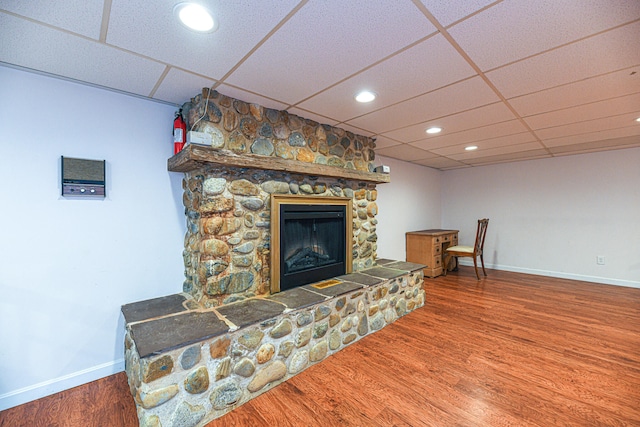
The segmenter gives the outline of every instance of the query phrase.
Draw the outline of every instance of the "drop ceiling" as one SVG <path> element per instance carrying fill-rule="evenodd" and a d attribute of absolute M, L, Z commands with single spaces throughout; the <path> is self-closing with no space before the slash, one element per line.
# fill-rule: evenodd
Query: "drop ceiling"
<path fill-rule="evenodd" d="M 219 30 L 204 35 L 191 32 L 174 20 L 173 7 L 179 0 L 62 0 L 56 1 L 0 0 L 0 63 L 44 73 L 178 105 L 187 101 L 206 87 L 212 87 L 225 95 L 270 107 L 376 138 L 377 154 L 443 170 L 640 146 L 640 71 L 640 0 L 471 0 L 461 1 L 423 0 L 259 0 L 249 1 L 200 0 L 219 20 Z M 369 104 L 356 104 L 353 96 L 361 89 L 372 90 L 379 96 Z M 429 135 L 424 131 L 431 126 L 443 127 L 441 134 Z M 469 144 L 479 146 L 476 151 L 464 151 Z"/>

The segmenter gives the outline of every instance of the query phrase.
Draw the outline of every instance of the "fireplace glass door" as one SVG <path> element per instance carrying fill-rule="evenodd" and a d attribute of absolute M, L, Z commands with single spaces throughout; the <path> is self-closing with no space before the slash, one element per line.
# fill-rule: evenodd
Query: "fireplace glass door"
<path fill-rule="evenodd" d="M 338 276 L 345 273 L 346 246 L 345 242 L 346 212 L 345 206 L 333 205 L 293 205 L 281 204 L 280 209 L 280 291 Z"/>

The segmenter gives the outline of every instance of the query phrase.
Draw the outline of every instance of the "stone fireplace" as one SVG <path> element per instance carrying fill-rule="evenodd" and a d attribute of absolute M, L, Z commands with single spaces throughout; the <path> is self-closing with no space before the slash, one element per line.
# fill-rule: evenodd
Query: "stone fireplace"
<path fill-rule="evenodd" d="M 273 220 L 274 211 L 271 204 L 287 196 L 291 204 L 297 204 L 297 199 L 306 198 L 305 204 L 323 204 L 332 198 L 340 199 L 342 204 L 351 203 L 345 214 L 351 219 L 350 237 L 345 243 L 350 249 L 344 261 L 349 264 L 343 272 L 359 271 L 374 265 L 377 247 L 377 197 L 376 184 L 390 181 L 388 175 L 374 173 L 375 143 L 372 139 L 286 113 L 247 103 L 204 89 L 202 93 L 183 106 L 189 128 L 210 134 L 214 142 L 213 147 L 187 146 L 185 152 L 169 160 L 169 170 L 184 172 L 184 200 L 187 228 L 184 256 L 186 278 L 183 289 L 205 307 L 227 304 L 248 297 L 265 296 L 278 291 L 280 271 L 272 269 L 280 261 L 273 257 L 272 242 L 280 237 L 272 229 L 280 224 Z"/>
<path fill-rule="evenodd" d="M 183 255 L 185 271 L 182 293 L 125 305 L 122 309 L 126 324 L 125 347 L 126 370 L 141 426 L 202 426 L 296 374 L 424 304 L 422 265 L 398 261 L 377 259 L 377 184 L 389 182 L 389 175 L 374 173 L 374 140 L 279 111 L 248 104 L 206 89 L 183 106 L 188 126 L 212 135 L 213 146 L 187 145 L 184 150 L 168 160 L 169 171 L 185 173 L 183 181 L 186 231 Z"/>

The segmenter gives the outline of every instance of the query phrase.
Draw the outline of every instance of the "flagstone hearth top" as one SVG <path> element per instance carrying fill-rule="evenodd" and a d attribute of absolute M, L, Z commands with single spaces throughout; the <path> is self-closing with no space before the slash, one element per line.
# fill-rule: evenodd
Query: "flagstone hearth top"
<path fill-rule="evenodd" d="M 390 260 L 391 262 L 382 265 L 386 268 L 407 271 L 413 271 L 417 268 L 416 267 L 420 268 L 421 265 L 416 263 L 401 261 L 396 261 Z"/>
<path fill-rule="evenodd" d="M 162 297 L 125 305 L 122 308 L 123 315 L 128 323 L 137 322 L 180 312 L 188 310 L 183 304 L 187 299 L 186 294 L 175 294 Z"/>
<path fill-rule="evenodd" d="M 185 346 L 254 324 L 262 323 L 278 316 L 285 312 L 315 305 L 329 299 L 358 289 L 376 285 L 387 280 L 393 279 L 425 267 L 420 264 L 382 259 L 377 261 L 377 266 L 361 271 L 340 276 L 332 279 L 336 284 L 324 287 L 311 284 L 284 291 L 267 297 L 255 297 L 224 305 L 210 308 L 202 308 L 187 294 L 176 294 L 128 304 L 122 306 L 122 313 L 141 358 L 159 354 L 177 348 Z"/>
<path fill-rule="evenodd" d="M 139 353 L 141 357 L 157 354 L 226 333 L 229 329 L 228 325 L 217 317 L 217 313 L 210 311 L 201 312 L 195 311 L 178 314 L 132 324 L 131 331 Z"/>
<path fill-rule="evenodd" d="M 361 273 L 352 273 L 347 275 L 337 277 L 336 279 L 346 281 L 353 282 L 357 283 L 361 285 L 371 286 L 376 284 L 380 282 L 380 279 L 376 277 L 373 277 L 369 275 Z"/>
<path fill-rule="evenodd" d="M 303 287 L 298 287 L 271 295 L 266 298 L 280 302 L 290 309 L 299 309 L 319 303 L 327 298 L 323 295 L 319 295 L 311 290 L 304 289 Z"/>
<path fill-rule="evenodd" d="M 223 316 L 230 322 L 240 328 L 253 324 L 262 322 L 282 314 L 286 307 L 284 304 L 260 298 L 251 298 L 246 300 L 223 306 L 217 307 L 216 311 Z"/>
<path fill-rule="evenodd" d="M 400 262 L 395 260 L 389 259 L 380 258 L 376 259 L 376 264 L 379 266 L 383 266 L 390 263 L 398 262 Z"/>
<path fill-rule="evenodd" d="M 390 279 L 406 274 L 406 271 L 390 268 L 386 266 L 384 267 L 374 267 L 370 269 L 366 270 L 366 274 L 370 276 L 377 277 L 383 279 Z"/>
<path fill-rule="evenodd" d="M 314 288 L 313 285 L 306 285 L 305 288 L 307 288 L 312 292 L 316 292 L 325 296 L 325 299 L 329 297 L 334 297 L 351 291 L 357 289 L 365 287 L 362 283 L 355 283 L 355 281 L 345 281 L 329 287 L 323 288 Z M 369 283 L 368 286 L 380 283 L 382 280 L 371 278 L 375 280 L 375 283 Z M 345 276 L 341 276 L 344 280 L 348 280 L 345 278 L 351 275 L 349 275 Z"/>

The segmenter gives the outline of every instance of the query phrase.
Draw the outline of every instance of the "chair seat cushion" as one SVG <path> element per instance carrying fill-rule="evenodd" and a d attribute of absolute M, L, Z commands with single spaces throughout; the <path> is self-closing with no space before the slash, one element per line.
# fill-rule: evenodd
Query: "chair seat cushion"
<path fill-rule="evenodd" d="M 466 253 L 473 254 L 474 250 L 474 247 L 468 246 L 451 246 L 453 247 L 449 247 L 445 250 L 448 252 L 462 252 Z"/>

